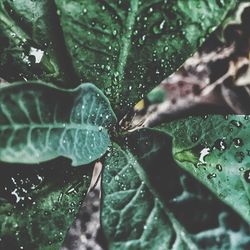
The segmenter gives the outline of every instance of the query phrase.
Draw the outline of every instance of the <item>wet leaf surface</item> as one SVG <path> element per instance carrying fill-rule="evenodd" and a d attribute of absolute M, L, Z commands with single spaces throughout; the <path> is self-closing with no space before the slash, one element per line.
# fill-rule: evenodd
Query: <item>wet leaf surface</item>
<path fill-rule="evenodd" d="M 0 131 L 1 135 L 0 150 L 0 160 L 4 162 L 17 163 L 25 163 L 29 164 L 42 162 L 50 160 L 60 156 L 71 158 L 73 166 L 77 166 L 90 163 L 103 155 L 106 151 L 110 143 L 108 131 L 116 122 L 116 118 L 112 110 L 108 100 L 101 91 L 91 84 L 83 84 L 76 89 L 68 90 L 60 89 L 44 83 L 15 83 L 0 89 Z"/>
<path fill-rule="evenodd" d="M 170 153 L 172 147 L 171 138 L 161 133 L 147 129 L 134 132 L 126 139 L 122 147 L 115 145 L 106 160 L 103 178 L 103 198 L 102 223 L 104 231 L 109 243 L 108 249 L 246 249 L 250 246 L 249 227 L 239 216 L 202 186 L 192 177 L 177 166 Z"/>
<path fill-rule="evenodd" d="M 2 43 L 0 48 L 1 62 L 1 75 L 9 81 L 39 79 L 70 87 L 78 85 L 82 82 L 92 82 L 102 89 L 109 98 L 116 109 L 124 113 L 128 105 L 129 107 L 163 79 L 178 68 L 196 49 L 220 23 L 229 11 L 236 7 L 236 2 L 231 0 L 222 1 L 208 0 L 197 1 L 193 0 L 179 0 L 175 2 L 161 0 L 157 1 L 153 0 L 145 2 L 137 0 L 118 1 L 90 1 L 80 2 L 75 0 L 67 1 L 53 1 L 43 0 L 38 2 L 30 0 L 20 1 L 3 0 L 0 6 L 0 16 L 2 23 L 0 30 Z M 71 80 L 68 86 L 67 80 Z"/>
<path fill-rule="evenodd" d="M 248 174 L 250 166 L 250 146 L 248 138 L 250 127 L 249 116 L 235 116 L 231 115 L 225 116 L 211 116 L 201 117 L 192 117 L 160 126 L 159 129 L 172 135 L 174 139 L 173 146 L 173 154 L 175 159 L 181 167 L 185 169 L 217 195 L 221 200 L 229 205 L 243 217 L 246 221 L 250 222 L 250 212 L 249 208 L 250 196 L 250 190 Z"/>
<path fill-rule="evenodd" d="M 69 161 L 62 159 L 58 159 L 50 162 L 38 165 L 13 165 L 1 163 L 0 168 L 0 206 L 0 249 L 35 249 L 39 250 L 50 249 L 59 249 L 63 241 L 65 233 L 70 226 L 74 218 L 87 191 L 91 175 L 91 166 L 78 168 L 72 168 Z"/>

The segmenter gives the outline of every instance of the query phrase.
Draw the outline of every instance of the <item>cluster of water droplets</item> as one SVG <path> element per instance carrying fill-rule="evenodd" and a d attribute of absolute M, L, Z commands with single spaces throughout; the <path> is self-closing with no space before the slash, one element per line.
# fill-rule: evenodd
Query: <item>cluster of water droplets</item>
<path fill-rule="evenodd" d="M 212 141 L 209 138 L 209 133 L 208 136 L 208 141 L 204 141 L 201 133 L 198 137 L 197 133 L 191 134 L 190 139 L 191 142 L 196 144 L 199 143 L 196 147 L 195 152 L 196 152 L 198 161 L 195 165 L 198 169 L 208 172 L 207 177 L 208 180 L 212 180 L 222 173 L 223 175 L 227 173 L 228 169 L 232 167 L 231 165 L 234 164 L 236 168 L 238 166 L 239 175 L 243 176 L 246 182 L 249 182 L 248 175 L 249 171 L 247 163 L 250 161 L 250 144 L 248 149 L 248 143 L 243 136 L 246 132 L 248 128 L 248 122 L 249 116 L 244 116 L 244 119 L 230 119 L 229 116 L 224 116 L 225 120 L 228 121 L 228 125 L 223 126 L 215 133 L 220 134 L 220 131 L 222 136 Z M 234 162 L 231 160 L 234 159 Z"/>

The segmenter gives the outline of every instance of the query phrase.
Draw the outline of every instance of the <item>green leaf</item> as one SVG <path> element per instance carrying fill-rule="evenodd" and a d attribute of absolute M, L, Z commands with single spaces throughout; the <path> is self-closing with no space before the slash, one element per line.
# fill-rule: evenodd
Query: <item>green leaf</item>
<path fill-rule="evenodd" d="M 196 117 L 192 117 L 182 120 L 169 123 L 162 125 L 159 129 L 172 135 L 174 139 L 173 151 L 174 157 L 180 166 L 189 172 L 199 180 L 218 196 L 221 200 L 229 205 L 239 213 L 244 219 L 250 223 L 250 182 L 249 178 L 250 166 L 250 143 L 249 138 L 250 129 L 249 116 L 218 116 L 214 116 Z"/>
<path fill-rule="evenodd" d="M 118 105 L 121 110 L 125 111 L 128 105 L 132 104 L 179 67 L 197 48 L 205 39 L 220 23 L 224 18 L 228 11 L 235 7 L 237 2 L 233 0 L 220 1 L 212 0 L 201 0 L 198 4 L 196 0 L 160 1 L 151 0 L 147 1 L 132 0 L 120 1 L 105 0 L 101 1 L 55 0 L 66 45 L 76 72 L 81 80 L 93 82 L 104 91 L 116 108 Z"/>
<path fill-rule="evenodd" d="M 215 249 L 247 249 L 250 243 L 249 227 L 241 218 L 212 194 L 192 177 L 176 165 L 171 153 L 172 146 L 170 138 L 162 133 L 146 129 L 132 133 L 125 141 L 130 150 L 126 146 L 120 147 L 115 145 L 104 163 L 102 224 L 105 235 L 109 244 L 107 249 L 127 249 L 131 250 L 148 249 Z M 232 240 L 236 234 L 240 237 L 237 241 Z"/>
<path fill-rule="evenodd" d="M 91 162 L 102 156 L 106 151 L 110 143 L 108 130 L 116 121 L 115 116 L 106 97 L 93 84 L 83 84 L 77 88 L 72 90 L 62 90 L 49 85 L 38 83 L 18 83 L 0 89 L 0 161 L 15 163 L 15 162 L 31 164 L 49 160 L 59 156 L 63 156 L 72 159 L 72 166 L 77 166 Z"/>
<path fill-rule="evenodd" d="M 124 112 L 128 105 L 132 105 L 151 89 L 179 67 L 197 48 L 205 39 L 221 22 L 225 18 L 226 14 L 236 6 L 237 1 L 229 0 L 222 1 L 210 0 L 194 1 L 196 0 L 160 1 L 151 0 L 144 3 L 138 0 L 129 0 L 121 2 L 115 2 L 110 0 L 102 1 L 90 1 L 62 0 L 58 1 L 42 0 L 38 1 L 28 0 L 2 0 L 0 6 L 0 18 L 1 22 L 0 29 L 0 75 L 10 82 L 20 80 L 31 80 L 38 79 L 55 83 L 64 87 L 69 82 L 75 86 L 82 82 L 93 82 L 99 86 L 112 101 L 115 107 Z"/>
<path fill-rule="evenodd" d="M 90 166 L 82 168 L 72 168 L 69 161 L 64 159 L 58 159 L 45 164 L 33 166 L 0 164 L 0 196 L 6 199 L 0 199 L 0 249 L 33 249 L 38 250 L 59 249 L 62 244 L 65 233 L 70 226 L 78 210 L 82 200 L 87 191 L 90 180 L 91 172 Z"/>
<path fill-rule="evenodd" d="M 0 73 L 2 77 L 9 81 L 14 81 L 28 79 L 42 79 L 46 81 L 51 80 L 54 82 L 63 80 L 65 75 L 62 69 L 60 69 L 61 64 L 55 48 L 62 50 L 62 49 L 57 40 L 53 34 L 57 33 L 58 39 L 60 35 L 57 29 L 56 21 L 53 16 L 53 12 L 56 13 L 56 10 L 54 10 L 52 1 L 46 0 L 35 1 L 29 0 L 24 0 L 21 2 L 17 0 L 3 0 L 0 4 L 0 19 L 1 23 L 0 28 Z M 54 25 L 50 25 L 52 21 Z"/>

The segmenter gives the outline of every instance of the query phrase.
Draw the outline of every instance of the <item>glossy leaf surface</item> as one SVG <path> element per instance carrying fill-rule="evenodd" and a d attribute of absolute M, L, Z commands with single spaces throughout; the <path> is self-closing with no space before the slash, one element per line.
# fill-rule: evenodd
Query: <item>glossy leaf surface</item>
<path fill-rule="evenodd" d="M 249 227 L 240 217 L 202 186 L 192 177 L 177 166 L 171 155 L 171 139 L 162 133 L 146 129 L 132 133 L 126 140 L 122 149 L 115 145 L 106 160 L 103 178 L 103 187 L 104 193 L 102 215 L 102 225 L 109 244 L 108 249 L 207 249 L 246 249 L 250 246 Z M 238 240 L 234 240 L 237 233 Z"/>
<path fill-rule="evenodd" d="M 79 168 L 72 168 L 69 161 L 64 159 L 59 159 L 39 165 L 28 166 L 26 165 L 20 165 L 0 164 L 0 198 L 0 227 L 0 249 L 34 249 L 38 250 L 59 249 L 62 244 L 65 233 L 72 223 L 77 213 L 81 203 L 87 191 L 90 182 L 91 170 L 90 166 L 86 166 Z"/>
<path fill-rule="evenodd" d="M 204 0 L 197 2 L 196 0 L 160 1 L 151 0 L 146 2 L 137 0 L 115 1 L 110 0 L 98 1 L 59 0 L 54 2 L 49 0 L 35 1 L 31 0 L 19 1 L 3 0 L 0 6 L 0 35 L 2 42 L 0 46 L 0 58 L 3 77 L 10 81 L 24 79 L 39 79 L 45 81 L 49 81 L 70 87 L 78 85 L 82 82 L 92 82 L 102 89 L 112 102 L 113 106 L 124 113 L 128 105 L 132 105 L 151 89 L 179 67 L 220 23 L 225 17 L 228 12 L 236 6 L 237 1 L 229 0 L 220 1 L 212 0 Z M 71 80 L 70 85 L 66 85 L 65 79 Z"/>
<path fill-rule="evenodd" d="M 161 126 L 160 130 L 168 133 L 172 135 L 174 139 L 173 148 L 174 157 L 177 162 L 181 166 L 204 184 L 211 190 L 224 202 L 228 204 L 238 212 L 246 221 L 250 222 L 250 212 L 249 208 L 250 196 L 250 180 L 249 176 L 250 170 L 250 146 L 249 139 L 250 127 L 249 116 L 219 116 L 213 115 L 202 117 L 192 117 L 182 120 L 166 124 Z"/>
<path fill-rule="evenodd" d="M 105 153 L 110 142 L 108 133 L 108 129 L 116 122 L 115 116 L 106 97 L 94 85 L 88 84 L 84 84 L 73 90 L 62 90 L 49 85 L 38 83 L 17 83 L 0 89 L 0 161 L 15 163 L 27 163 L 29 164 L 43 162 L 61 156 L 71 158 L 73 166 L 77 166 L 91 162 L 102 156 Z"/>

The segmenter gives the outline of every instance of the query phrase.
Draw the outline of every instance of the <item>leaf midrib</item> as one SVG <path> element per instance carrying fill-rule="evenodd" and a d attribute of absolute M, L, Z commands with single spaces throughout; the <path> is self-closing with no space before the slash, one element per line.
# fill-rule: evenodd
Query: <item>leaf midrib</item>
<path fill-rule="evenodd" d="M 130 10 L 126 20 L 125 27 L 125 31 L 121 37 L 121 47 L 118 59 L 117 69 L 118 75 L 118 81 L 120 82 L 124 77 L 125 68 L 127 61 L 128 56 L 131 45 L 131 39 L 135 23 L 138 10 L 139 2 L 139 0 L 132 0 L 130 6 L 131 10 Z"/>
<path fill-rule="evenodd" d="M 72 129 L 85 130 L 100 131 L 100 127 L 103 129 L 101 130 L 107 129 L 102 126 L 93 125 L 89 124 L 85 124 L 71 123 L 70 124 L 64 123 L 47 123 L 43 125 L 41 124 L 32 123 L 34 124 L 13 124 L 0 126 L 0 131 L 3 130 L 12 129 L 10 130 L 15 130 L 29 128 L 27 129 L 40 128 L 52 129 L 50 128 L 57 129 Z"/>

